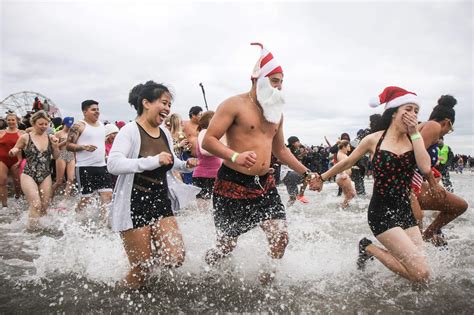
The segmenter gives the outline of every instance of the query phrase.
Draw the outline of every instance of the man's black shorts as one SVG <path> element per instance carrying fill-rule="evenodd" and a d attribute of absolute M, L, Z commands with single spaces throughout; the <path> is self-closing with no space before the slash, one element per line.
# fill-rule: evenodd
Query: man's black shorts
<path fill-rule="evenodd" d="M 90 196 L 94 191 L 105 192 L 112 191 L 112 183 L 111 176 L 108 172 L 106 166 L 95 167 L 91 166 L 82 166 L 80 167 L 76 167 L 76 176 L 79 187 L 81 192 L 81 196 L 86 197 Z"/>
<path fill-rule="evenodd" d="M 270 220 L 286 220 L 286 213 L 275 185 L 275 181 L 272 175 L 268 174 L 261 176 L 250 176 L 241 173 L 222 165 L 218 172 L 214 188 L 213 202 L 214 208 L 214 222 L 219 235 L 235 238 L 253 228 L 263 221 Z"/>

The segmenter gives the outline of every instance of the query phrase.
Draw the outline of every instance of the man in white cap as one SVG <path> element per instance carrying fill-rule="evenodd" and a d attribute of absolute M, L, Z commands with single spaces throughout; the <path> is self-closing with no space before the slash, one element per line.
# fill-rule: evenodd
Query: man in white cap
<path fill-rule="evenodd" d="M 217 177 L 214 188 L 214 218 L 217 234 L 217 246 L 206 253 L 206 263 L 213 264 L 230 253 L 235 248 L 238 237 L 258 225 L 262 228 L 268 239 L 271 259 L 279 259 L 283 257 L 288 241 L 288 236 L 285 210 L 275 185 L 275 181 L 269 171 L 272 152 L 283 163 L 310 181 L 310 188 L 314 189 L 316 176 L 297 160 L 285 145 L 283 130 L 283 119 L 282 110 L 284 99 L 281 91 L 283 80 L 283 70 L 271 55 L 261 44 L 255 43 L 262 48 L 262 54 L 254 69 L 251 79 L 252 85 L 250 91 L 231 97 L 220 104 L 208 128 L 203 143 L 203 148 L 212 154 L 224 160 Z M 225 134 L 227 145 L 219 141 Z"/>

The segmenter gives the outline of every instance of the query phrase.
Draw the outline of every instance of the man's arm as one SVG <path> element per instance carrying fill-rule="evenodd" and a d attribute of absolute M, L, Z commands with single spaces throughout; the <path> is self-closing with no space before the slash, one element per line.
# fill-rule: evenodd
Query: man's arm
<path fill-rule="evenodd" d="M 213 155 L 221 158 L 225 160 L 231 160 L 234 151 L 219 141 L 226 132 L 230 127 L 234 121 L 234 120 L 237 115 L 236 106 L 232 103 L 234 103 L 230 98 L 221 104 L 217 109 L 216 112 L 211 120 L 206 133 L 203 140 L 202 147 L 207 151 Z"/>
<path fill-rule="evenodd" d="M 277 133 L 273 139 L 272 146 L 272 151 L 276 158 L 284 164 L 288 165 L 289 168 L 300 174 L 304 174 L 308 169 L 301 163 L 298 160 L 285 145 L 283 131 L 283 117 L 282 117 Z"/>
<path fill-rule="evenodd" d="M 77 152 L 85 150 L 84 146 L 80 145 L 77 144 L 77 141 L 81 134 L 84 129 L 84 125 L 80 123 L 74 123 L 73 125 L 68 132 L 67 139 L 66 148 L 68 151 Z"/>

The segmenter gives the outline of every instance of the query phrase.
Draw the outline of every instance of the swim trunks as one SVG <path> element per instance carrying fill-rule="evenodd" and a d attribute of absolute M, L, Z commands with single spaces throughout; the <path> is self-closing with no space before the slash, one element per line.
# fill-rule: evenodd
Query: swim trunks
<path fill-rule="evenodd" d="M 269 220 L 286 220 L 286 213 L 275 185 L 275 181 L 272 175 L 268 174 L 261 176 L 252 176 L 243 174 L 228 167 L 223 164 L 218 172 L 214 188 L 213 204 L 214 206 L 214 222 L 218 234 L 233 238 L 245 233 L 264 221 Z"/>

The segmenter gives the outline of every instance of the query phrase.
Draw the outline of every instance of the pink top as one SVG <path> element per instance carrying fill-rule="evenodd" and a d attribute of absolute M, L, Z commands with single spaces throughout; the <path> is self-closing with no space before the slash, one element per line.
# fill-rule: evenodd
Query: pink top
<path fill-rule="evenodd" d="M 198 160 L 198 165 L 195 169 L 193 173 L 193 177 L 212 178 L 216 178 L 219 169 L 223 161 L 219 158 L 214 156 L 207 156 L 202 154 L 199 145 L 199 141 L 196 141 L 196 153 Z"/>
<path fill-rule="evenodd" d="M 112 147 L 112 143 L 110 143 L 106 142 L 105 145 L 105 153 L 108 158 L 110 151 Z"/>

